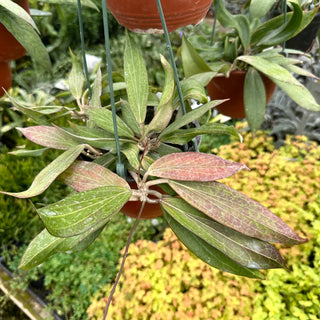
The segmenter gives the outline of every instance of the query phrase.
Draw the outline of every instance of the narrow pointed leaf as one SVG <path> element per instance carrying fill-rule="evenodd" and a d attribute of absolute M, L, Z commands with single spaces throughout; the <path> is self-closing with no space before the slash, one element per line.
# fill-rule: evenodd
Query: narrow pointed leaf
<path fill-rule="evenodd" d="M 132 111 L 135 117 L 137 122 L 140 124 L 144 123 L 145 118 L 146 114 L 146 108 L 149 90 L 148 79 L 146 67 L 144 63 L 142 55 L 131 36 L 130 36 L 128 32 L 126 34 L 126 44 L 124 54 L 124 68 L 125 80 L 127 87 L 127 91 L 129 103 Z"/>
<path fill-rule="evenodd" d="M 159 137 L 161 138 L 163 136 L 173 132 L 199 118 L 208 111 L 227 100 L 214 100 L 216 101 L 211 101 L 200 107 L 189 112 L 178 119 L 171 124 L 164 130 L 162 132 Z"/>
<path fill-rule="evenodd" d="M 267 242 L 246 236 L 234 230 L 219 224 L 191 206 L 182 199 L 174 198 L 164 198 L 161 204 L 169 215 L 170 214 L 178 223 L 223 253 L 236 262 L 245 267 L 257 269 L 265 269 L 285 267 L 285 263 L 280 254 L 274 246 Z"/>
<path fill-rule="evenodd" d="M 50 148 L 64 150 L 74 146 L 79 145 L 78 141 L 72 137 L 68 136 L 61 131 L 59 131 L 57 127 L 45 126 L 32 126 L 25 128 L 18 128 L 20 132 L 22 132 L 25 137 L 36 144 Z"/>
<path fill-rule="evenodd" d="M 251 278 L 262 278 L 261 274 L 258 270 L 252 269 L 247 268 L 242 266 L 237 263 L 215 248 L 210 245 L 199 237 L 185 228 L 179 223 L 169 214 L 164 210 L 164 217 L 170 226 L 173 231 L 177 236 L 182 243 L 194 254 L 203 261 L 211 266 L 220 270 L 228 272 L 234 274 Z"/>
<path fill-rule="evenodd" d="M 248 236 L 271 242 L 289 244 L 293 244 L 302 243 L 306 241 L 300 237 L 286 225 L 283 221 L 262 205 L 239 192 L 223 184 L 214 181 L 210 182 L 176 181 L 169 181 L 169 185 L 187 202 L 216 221 L 224 225 L 240 232 Z"/>
<path fill-rule="evenodd" d="M 38 213 L 45 226 L 51 234 L 57 237 L 71 237 L 82 233 L 92 228 L 102 227 L 110 217 L 112 215 L 120 211 L 123 205 L 127 202 L 131 195 L 131 190 L 123 187 L 107 186 L 73 194 L 58 202 L 37 210 Z"/>
<path fill-rule="evenodd" d="M 103 108 L 95 108 L 89 110 L 89 114 L 90 118 L 96 125 L 105 130 L 113 134 L 114 134 L 114 128 L 113 124 L 112 113 L 110 110 Z M 119 137 L 130 137 L 134 136 L 134 134 L 132 130 L 125 124 L 121 118 L 117 116 L 117 125 L 118 133 Z"/>
<path fill-rule="evenodd" d="M 236 130 L 233 126 L 231 126 L 219 123 L 215 123 L 213 124 L 209 124 L 198 127 L 187 129 L 179 129 L 173 133 L 164 136 L 160 139 L 164 142 L 176 144 L 183 145 L 190 141 L 194 138 L 199 135 L 207 134 L 214 135 L 221 135 L 223 134 L 232 136 L 237 138 L 241 141 L 242 137 Z"/>
<path fill-rule="evenodd" d="M 242 169 L 248 169 L 246 166 L 240 163 L 230 161 L 211 154 L 195 152 L 184 152 L 182 153 L 174 153 L 162 157 L 153 163 L 149 168 L 148 173 L 153 176 L 170 179 L 188 181 L 211 181 L 225 178 L 230 176 Z"/>
<path fill-rule="evenodd" d="M 75 191 L 81 192 L 93 189 L 104 186 L 118 186 L 131 189 L 130 188 L 126 181 L 108 169 L 98 164 L 91 162 L 81 161 L 77 161 L 64 171 L 59 177 L 60 180 L 67 185 L 72 187 Z"/>
<path fill-rule="evenodd" d="M 82 66 L 78 58 L 73 54 L 71 50 L 70 51 L 70 52 L 72 60 L 72 68 L 68 78 L 68 82 L 69 88 L 71 93 L 75 99 L 80 100 L 82 96 L 83 92 L 84 82 L 85 84 L 85 78 L 83 73 Z"/>
<path fill-rule="evenodd" d="M 131 109 L 130 105 L 127 101 L 121 100 L 120 101 L 120 105 L 121 113 L 122 111 L 121 117 L 124 121 L 130 128 L 130 129 L 138 135 L 140 136 L 141 134 L 141 128 L 137 121 L 136 120 L 134 115 Z"/>
<path fill-rule="evenodd" d="M 246 118 L 249 126 L 254 135 L 260 127 L 264 119 L 266 104 L 266 92 L 264 84 L 262 79 L 258 71 L 250 66 L 246 74 L 244 88 L 244 102 Z"/>
<path fill-rule="evenodd" d="M 45 229 L 34 238 L 29 245 L 26 250 L 20 262 L 19 267 L 20 270 L 29 270 L 37 266 L 45 261 L 51 256 L 59 252 L 64 252 L 69 251 L 74 252 L 83 250 L 91 244 L 94 240 L 101 232 L 103 228 L 101 228 L 92 233 L 91 230 L 76 236 L 75 237 L 63 238 L 54 237 Z"/>
<path fill-rule="evenodd" d="M 29 189 L 25 191 L 16 193 L 0 191 L 1 193 L 13 196 L 19 198 L 26 198 L 33 197 L 41 193 L 46 190 L 55 179 L 65 170 L 72 164 L 84 149 L 84 145 L 79 145 L 74 147 L 73 147 L 63 153 L 42 170 L 35 178 Z"/>
<path fill-rule="evenodd" d="M 136 144 L 131 143 L 127 143 L 122 146 L 121 151 L 125 156 L 127 159 L 129 163 L 129 164 L 133 169 L 138 170 L 140 162 L 139 159 L 139 154 L 140 150 Z"/>
<path fill-rule="evenodd" d="M 259 18 L 261 18 L 266 15 L 271 8 L 274 4 L 274 0 L 263 0 L 265 1 L 257 0 L 251 0 L 249 8 L 249 13 L 250 19 Z"/>
<path fill-rule="evenodd" d="M 92 88 L 92 96 L 90 100 L 90 106 L 94 107 L 95 108 L 101 108 L 101 101 L 102 85 L 102 81 L 101 70 L 99 66 Z"/>

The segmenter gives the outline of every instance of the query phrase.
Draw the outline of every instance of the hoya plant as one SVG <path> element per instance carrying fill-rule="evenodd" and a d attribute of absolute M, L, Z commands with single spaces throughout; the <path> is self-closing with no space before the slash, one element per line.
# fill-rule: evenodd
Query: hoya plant
<path fill-rule="evenodd" d="M 316 78 L 314 75 L 301 67 L 302 63 L 298 58 L 305 53 L 295 50 L 285 49 L 285 42 L 299 33 L 311 22 L 317 12 L 318 6 L 309 11 L 302 11 L 301 1 L 295 0 L 288 1 L 292 11 L 265 21 L 268 12 L 274 4 L 274 0 L 266 1 L 252 0 L 244 13 L 233 15 L 226 10 L 223 1 L 214 1 L 217 11 L 217 20 L 223 28 L 219 28 L 214 35 L 209 33 L 191 36 L 183 39 L 182 49 L 181 53 L 185 75 L 202 81 L 206 85 L 211 98 L 215 99 L 222 94 L 230 98 L 233 93 L 226 90 L 231 86 L 230 82 L 221 82 L 223 78 L 230 80 L 238 75 L 233 91 L 241 90 L 241 101 L 231 101 L 226 103 L 234 103 L 234 108 L 238 108 L 242 105 L 243 112 L 236 114 L 241 118 L 246 117 L 249 125 L 253 132 L 259 129 L 263 121 L 267 102 L 271 97 L 276 85 L 280 88 L 296 103 L 307 110 L 319 111 L 320 107 L 308 89 L 301 84 L 293 74 Z M 219 107 L 223 113 L 224 103 Z M 273 85 L 273 89 L 269 84 Z"/>
<path fill-rule="evenodd" d="M 181 85 L 187 112 L 182 112 L 182 102 L 178 99 L 171 65 L 161 56 L 161 60 L 165 74 L 165 82 L 160 99 L 149 90 L 147 72 L 141 53 L 131 36 L 127 34 L 124 55 L 124 80 L 126 92 L 116 104 L 116 112 L 101 104 L 100 96 L 102 89 L 100 85 L 101 75 L 99 71 L 92 86 L 91 98 L 84 90 L 84 77 L 77 59 L 73 57 L 74 63 L 69 78 L 70 89 L 78 105 L 76 109 L 70 110 L 71 120 L 66 128 L 45 122 L 47 117 L 39 110 L 31 110 L 16 103 L 17 107 L 41 124 L 20 129 L 26 138 L 44 147 L 62 150 L 61 154 L 37 175 L 29 189 L 20 193 L 1 192 L 19 198 L 30 198 L 43 192 L 55 179 L 59 179 L 75 191 L 58 202 L 36 210 L 45 227 L 30 243 L 18 267 L 24 271 L 35 267 L 56 253 L 82 250 L 89 246 L 116 215 L 120 214 L 125 206 L 131 203 L 141 203 L 136 213 L 136 222 L 142 217 L 147 203 L 154 211 L 160 205 L 165 220 L 176 235 L 194 254 L 211 266 L 230 273 L 252 278 L 262 278 L 260 269 L 285 268 L 286 264 L 273 243 L 292 245 L 306 242 L 280 219 L 266 208 L 237 191 L 218 181 L 248 168 L 243 164 L 225 160 L 215 155 L 194 151 L 198 143 L 189 143 L 201 134 L 227 134 L 239 136 L 234 128 L 221 124 L 207 122 L 205 114 L 223 101 L 208 101 L 202 86 L 193 79 L 184 79 Z M 204 104 L 196 109 L 189 108 L 188 102 L 193 97 Z M 135 186 L 129 185 L 130 179 L 135 181 Z M 124 256 L 128 253 L 129 239 Z"/>

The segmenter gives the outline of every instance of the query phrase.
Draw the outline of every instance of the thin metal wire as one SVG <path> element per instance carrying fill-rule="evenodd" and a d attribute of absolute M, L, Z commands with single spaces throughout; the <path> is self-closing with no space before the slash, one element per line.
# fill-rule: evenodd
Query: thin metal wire
<path fill-rule="evenodd" d="M 113 85 L 112 70 L 112 65 L 110 51 L 110 40 L 109 36 L 108 17 L 106 0 L 102 0 L 103 17 L 103 21 L 105 40 L 106 57 L 107 63 L 108 80 L 109 84 L 110 94 L 110 98 L 112 113 L 114 131 L 116 147 L 117 157 L 116 171 L 119 176 L 125 178 L 126 174 L 125 167 L 121 159 L 121 155 L 119 139 L 118 131 L 117 126 L 116 111 L 114 93 Z"/>
<path fill-rule="evenodd" d="M 210 42 L 210 46 L 213 46 L 214 37 L 215 33 L 216 25 L 218 13 L 220 6 L 220 0 L 217 0 L 217 5 L 215 7 L 215 15 L 213 25 L 211 36 Z"/>
<path fill-rule="evenodd" d="M 83 25 L 82 14 L 81 1 L 79 0 L 77 0 L 78 17 L 80 34 L 81 45 L 81 49 L 83 58 L 83 62 L 84 70 L 88 89 L 89 95 L 90 100 L 92 96 L 92 92 L 90 84 L 89 75 L 86 58 L 85 48 L 84 39 Z"/>

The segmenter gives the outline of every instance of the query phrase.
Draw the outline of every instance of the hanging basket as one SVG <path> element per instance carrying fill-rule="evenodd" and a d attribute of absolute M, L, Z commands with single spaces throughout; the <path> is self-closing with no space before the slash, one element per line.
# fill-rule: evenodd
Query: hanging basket
<path fill-rule="evenodd" d="M 6 28 L 3 24 L 0 23 L 0 61 L 7 61 L 14 60 L 18 59 L 22 57 L 26 54 L 26 50 L 24 48 L 15 38 Z M 14 0 L 14 3 L 15 2 L 23 8 L 29 13 L 30 13 L 29 8 L 29 4 L 28 0 Z"/>
<path fill-rule="evenodd" d="M 2 97 L 5 93 L 6 92 L 2 89 L 8 90 L 11 87 L 12 83 L 12 76 L 10 67 L 9 62 L 1 62 L 0 60 L 0 97 Z"/>
<path fill-rule="evenodd" d="M 231 99 L 217 106 L 216 109 L 221 113 L 232 118 L 237 119 L 242 119 L 246 117 L 245 113 L 244 102 L 244 84 L 246 73 L 245 71 L 232 71 L 229 77 L 214 77 L 211 81 L 207 86 L 207 90 L 209 95 L 212 100 L 223 99 Z M 266 91 L 266 105 L 270 100 L 276 87 L 276 85 L 269 79 L 261 74 L 262 79 L 264 83 Z"/>
<path fill-rule="evenodd" d="M 134 32 L 145 33 L 158 33 L 163 32 L 161 21 L 159 15 L 157 4 L 155 0 L 142 0 L 138 1 L 128 0 L 106 0 L 109 9 L 118 22 L 118 23 Z M 212 0 L 162 0 L 161 3 L 169 33 L 177 29 L 177 28 L 191 24 L 196 24 L 202 21 L 206 15 L 210 7 Z"/>

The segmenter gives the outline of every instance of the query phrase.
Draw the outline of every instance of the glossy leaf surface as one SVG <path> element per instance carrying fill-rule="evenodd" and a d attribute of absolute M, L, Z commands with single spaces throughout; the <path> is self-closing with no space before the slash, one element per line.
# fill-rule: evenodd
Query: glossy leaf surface
<path fill-rule="evenodd" d="M 252 269 L 247 268 L 242 266 L 237 263 L 215 248 L 210 245 L 199 237 L 185 228 L 179 223 L 174 219 L 164 209 L 164 217 L 170 226 L 173 231 L 177 236 L 182 243 L 194 254 L 203 261 L 211 266 L 220 270 L 228 272 L 234 274 L 251 278 L 262 278 L 261 274 L 258 270 Z"/>
<path fill-rule="evenodd" d="M 262 205 L 239 192 L 223 184 L 214 181 L 210 182 L 176 181 L 169 181 L 169 185 L 187 202 L 216 221 L 228 227 L 238 231 L 248 236 L 271 242 L 289 244 L 293 244 L 302 243 L 306 241 L 300 237 L 286 225 L 283 221 Z"/>
<path fill-rule="evenodd" d="M 234 230 L 224 226 L 211 219 L 181 199 L 175 198 L 164 198 L 161 203 L 165 210 L 179 223 L 184 227 L 223 253 L 236 262 L 245 267 L 257 269 L 264 269 L 285 267 L 285 262 L 274 246 L 267 242 L 246 236 Z"/>
<path fill-rule="evenodd" d="M 1 193 L 13 196 L 19 198 L 27 198 L 36 196 L 45 191 L 56 178 L 74 162 L 79 155 L 84 149 L 84 145 L 80 145 L 73 147 L 63 153 L 48 165 L 36 176 L 29 189 L 25 191 L 16 193 L 0 191 Z"/>
<path fill-rule="evenodd" d="M 81 161 L 77 161 L 64 171 L 59 177 L 60 180 L 67 185 L 72 187 L 75 191 L 81 192 L 93 189 L 104 186 L 118 186 L 126 188 L 130 188 L 126 181 L 108 169 L 98 164 L 91 162 Z"/>
<path fill-rule="evenodd" d="M 82 233 L 93 228 L 97 229 L 104 225 L 113 214 L 119 212 L 123 205 L 127 202 L 131 195 L 131 190 L 123 187 L 107 186 L 73 194 L 58 202 L 37 210 L 40 217 L 46 227 L 51 234 L 57 237 L 71 237 Z"/>
<path fill-rule="evenodd" d="M 150 167 L 148 171 L 149 174 L 160 178 L 189 181 L 210 181 L 222 179 L 230 176 L 242 169 L 248 169 L 246 166 L 240 163 L 230 161 L 211 154 L 196 152 L 184 152 L 182 153 L 174 153 L 162 157 L 153 163 Z"/>

